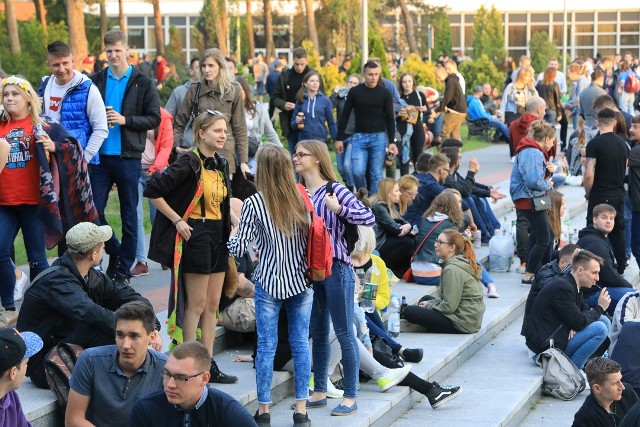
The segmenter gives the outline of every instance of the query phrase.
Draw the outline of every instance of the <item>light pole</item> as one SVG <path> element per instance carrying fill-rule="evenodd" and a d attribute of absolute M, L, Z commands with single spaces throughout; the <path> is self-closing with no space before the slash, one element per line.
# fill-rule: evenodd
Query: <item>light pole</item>
<path fill-rule="evenodd" d="M 368 60 L 368 4 L 368 0 L 362 0 L 362 48 L 361 46 L 362 54 L 362 58 L 361 65 L 363 66 Z"/>
<path fill-rule="evenodd" d="M 562 65 L 563 71 L 566 77 L 567 50 L 567 0 L 563 0 L 563 42 L 562 61 Z"/>

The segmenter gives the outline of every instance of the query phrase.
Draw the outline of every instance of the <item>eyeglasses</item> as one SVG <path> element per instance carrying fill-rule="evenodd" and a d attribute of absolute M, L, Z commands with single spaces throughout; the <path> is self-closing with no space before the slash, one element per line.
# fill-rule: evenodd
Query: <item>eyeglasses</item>
<path fill-rule="evenodd" d="M 172 378 L 179 384 L 183 384 L 186 383 L 192 379 L 204 374 L 204 372 L 200 372 L 200 373 L 189 376 L 182 375 L 178 374 L 172 374 L 168 371 L 167 370 L 163 370 L 162 374 L 163 380 L 168 381 Z"/>
<path fill-rule="evenodd" d="M 208 109 L 205 111 L 210 114 L 216 116 L 220 116 L 225 117 L 225 115 L 224 113 L 217 110 L 214 110 Z"/>
<path fill-rule="evenodd" d="M 450 244 L 449 242 L 443 241 L 438 239 L 435 241 L 435 245 Z"/>
<path fill-rule="evenodd" d="M 292 158 L 296 158 L 301 159 L 307 156 L 313 156 L 312 154 L 308 153 L 301 152 L 297 152 L 292 155 Z"/>
<path fill-rule="evenodd" d="M 443 167 L 442 169 L 446 171 L 448 173 L 450 173 L 450 169 L 447 169 Z"/>

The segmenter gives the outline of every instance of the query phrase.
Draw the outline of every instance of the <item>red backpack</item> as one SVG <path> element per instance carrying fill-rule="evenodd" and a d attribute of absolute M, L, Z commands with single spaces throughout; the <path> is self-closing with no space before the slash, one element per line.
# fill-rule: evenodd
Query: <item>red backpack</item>
<path fill-rule="evenodd" d="M 639 89 L 640 91 L 640 80 L 637 76 L 633 71 L 629 70 L 628 72 L 628 76 L 625 82 L 624 89 L 625 93 L 634 93 L 638 92 Z"/>
<path fill-rule="evenodd" d="M 306 277 L 309 282 L 321 281 L 332 275 L 333 249 L 329 234 L 325 225 L 323 218 L 315 214 L 314 208 L 305 187 L 300 184 L 297 184 L 300 194 L 311 217 L 311 223 L 308 235 L 308 242 L 306 253 L 308 267 L 306 273 Z"/>

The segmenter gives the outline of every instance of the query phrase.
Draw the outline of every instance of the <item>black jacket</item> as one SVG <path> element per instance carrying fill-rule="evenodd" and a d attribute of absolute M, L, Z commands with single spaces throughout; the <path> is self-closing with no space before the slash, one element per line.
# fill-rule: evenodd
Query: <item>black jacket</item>
<path fill-rule="evenodd" d="M 598 319 L 604 312 L 600 306 L 596 308 L 589 308 L 584 301 L 582 292 L 578 292 L 578 288 L 573 276 L 570 273 L 552 280 L 542 288 L 532 304 L 530 316 L 527 321 L 527 327 L 525 332 L 526 344 L 529 349 L 538 354 L 549 348 L 549 338 L 554 338 L 555 347 L 564 351 L 567 345 L 570 330 L 579 331 Z M 561 329 L 556 331 L 562 325 Z"/>
<path fill-rule="evenodd" d="M 579 232 L 579 238 L 577 245 L 581 248 L 587 250 L 604 259 L 604 263 L 601 267 L 598 284 L 601 287 L 623 287 L 634 288 L 617 270 L 617 263 L 608 238 L 600 231 L 591 226 L 587 226 Z M 595 293 L 598 289 L 584 290 L 585 298 Z"/>
<path fill-rule="evenodd" d="M 592 393 L 587 396 L 582 406 L 574 416 L 573 427 L 615 427 L 619 426 L 621 421 L 638 400 L 638 397 L 632 387 L 628 384 L 624 384 L 625 388 L 622 393 L 622 397 L 620 401 L 613 402 L 611 408 L 612 413 L 609 413 L 597 402 Z"/>
<path fill-rule="evenodd" d="M 132 73 L 126 86 L 122 103 L 122 110 L 120 114 L 124 116 L 127 121 L 121 127 L 122 146 L 121 157 L 126 158 L 141 158 L 141 153 L 145 150 L 147 131 L 158 127 L 160 123 L 160 105 L 158 93 L 151 80 L 137 69 L 133 67 Z M 89 77 L 98 88 L 104 101 L 106 90 L 107 73 L 108 67 Z"/>
<path fill-rule="evenodd" d="M 400 226 L 408 222 L 401 218 L 393 218 L 386 203 L 379 201 L 371 204 L 371 209 L 374 214 L 376 223 L 374 227 L 376 238 L 376 249 L 379 249 L 387 239 L 388 236 L 399 236 L 401 231 Z M 413 236 L 407 233 L 406 237 L 411 237 Z"/>
<path fill-rule="evenodd" d="M 527 321 L 528 317 L 531 313 L 532 306 L 537 296 L 545 285 L 546 286 L 551 280 L 565 273 L 560 269 L 558 260 L 554 260 L 541 267 L 535 274 L 534 282 L 531 287 L 527 298 L 523 320 L 523 325 L 521 331 L 521 335 L 526 336 Z"/>
<path fill-rule="evenodd" d="M 61 268 L 44 276 L 27 289 L 17 322 L 18 330 L 34 332 L 42 338 L 44 343 L 43 349 L 31 358 L 26 374 L 30 376 L 35 368 L 51 348 L 69 336 L 81 327 L 90 326 L 103 333 L 115 337 L 115 311 L 124 304 L 133 301 L 150 302 L 129 286 L 114 282 L 103 273 L 91 268 L 86 282 L 68 253 L 65 253 L 52 264 Z M 160 330 L 160 324 L 156 319 L 156 328 Z"/>
<path fill-rule="evenodd" d="M 164 198 L 171 208 L 182 217 L 192 201 L 195 194 L 200 177 L 202 162 L 194 152 L 190 152 L 184 155 L 179 156 L 177 160 L 162 172 L 156 172 L 150 178 L 144 191 L 144 197 L 151 198 Z M 171 220 L 158 211 L 151 232 L 148 258 L 168 267 L 173 267 L 175 240 L 177 231 Z M 224 157 L 216 154 L 216 161 L 220 163 L 225 177 L 225 182 L 227 189 L 227 196 L 224 201 L 222 213 L 224 224 L 224 241 L 228 240 L 231 228 L 230 215 L 230 209 L 231 187 L 229 179 L 229 165 Z"/>
<path fill-rule="evenodd" d="M 451 174 L 445 178 L 444 186 L 448 188 L 452 188 L 458 190 L 460 193 L 462 198 L 468 198 L 473 194 L 473 190 L 475 185 L 475 173 L 468 171 L 465 179 L 457 170 L 452 174 Z"/>

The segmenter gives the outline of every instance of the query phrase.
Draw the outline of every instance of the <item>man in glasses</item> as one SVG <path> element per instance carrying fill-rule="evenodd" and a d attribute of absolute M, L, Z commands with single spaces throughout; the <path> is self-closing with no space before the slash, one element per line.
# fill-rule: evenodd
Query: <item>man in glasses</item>
<path fill-rule="evenodd" d="M 115 312 L 116 320 L 115 345 L 96 347 L 85 350 L 79 357 L 71 377 L 68 404 L 66 411 L 66 426 L 108 425 L 119 426 L 127 426 L 131 409 L 139 398 L 162 389 L 162 375 L 167 359 L 166 355 L 154 350 L 150 346 L 158 333 L 155 329 L 155 314 L 151 306 L 141 301 L 135 301 L 123 305 Z"/>
<path fill-rule="evenodd" d="M 169 357 L 161 377 L 164 385 L 164 391 L 158 391 L 139 400 L 134 406 L 131 412 L 129 427 L 164 426 L 216 426 L 253 427 L 256 423 L 248 412 L 237 400 L 225 393 L 207 386 L 210 376 L 209 370 L 211 357 L 207 349 L 200 342 L 193 341 L 178 345 Z"/>

